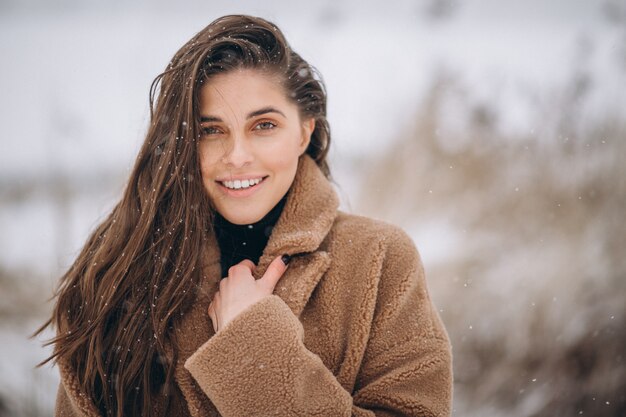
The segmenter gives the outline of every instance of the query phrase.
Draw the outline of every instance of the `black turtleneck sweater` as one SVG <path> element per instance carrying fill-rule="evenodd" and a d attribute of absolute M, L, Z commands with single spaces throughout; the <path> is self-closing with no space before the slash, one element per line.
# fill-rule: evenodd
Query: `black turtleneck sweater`
<path fill-rule="evenodd" d="M 285 204 L 287 195 L 287 193 L 262 219 L 252 224 L 242 225 L 233 224 L 227 220 L 217 212 L 215 213 L 214 224 L 217 240 L 220 250 L 221 256 L 220 260 L 222 273 L 222 277 L 228 276 L 228 269 L 243 260 L 248 259 L 257 264 L 260 257 L 268 241 L 274 226 L 278 220 Z"/>

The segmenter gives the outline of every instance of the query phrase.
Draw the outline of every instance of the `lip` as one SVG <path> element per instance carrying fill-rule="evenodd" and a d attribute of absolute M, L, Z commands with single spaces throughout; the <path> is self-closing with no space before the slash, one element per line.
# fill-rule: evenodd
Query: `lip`
<path fill-rule="evenodd" d="M 224 194 L 231 197 L 238 198 L 244 198 L 249 196 L 255 193 L 264 186 L 266 179 L 270 176 L 251 176 L 233 176 L 232 179 L 233 180 L 239 179 L 262 178 L 261 182 L 251 187 L 244 189 L 240 189 L 236 190 L 230 189 L 225 186 L 218 180 L 215 181 L 217 185 L 219 190 Z"/>

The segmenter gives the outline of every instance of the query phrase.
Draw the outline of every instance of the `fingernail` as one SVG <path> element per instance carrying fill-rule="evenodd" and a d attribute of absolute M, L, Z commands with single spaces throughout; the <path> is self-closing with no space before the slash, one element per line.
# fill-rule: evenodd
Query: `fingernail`
<path fill-rule="evenodd" d="M 283 254 L 281 258 L 284 264 L 287 266 L 291 259 L 291 256 L 286 254 Z"/>

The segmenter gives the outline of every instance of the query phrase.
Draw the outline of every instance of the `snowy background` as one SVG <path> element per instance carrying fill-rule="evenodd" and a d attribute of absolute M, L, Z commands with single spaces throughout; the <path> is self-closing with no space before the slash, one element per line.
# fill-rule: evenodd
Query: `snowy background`
<path fill-rule="evenodd" d="M 262 7 L 251 1 L 155 1 L 80 2 L 76 0 L 2 0 L 0 12 L 0 340 L 0 416 L 51 416 L 58 377 L 56 368 L 33 369 L 50 351 L 27 337 L 50 312 L 48 300 L 58 278 L 69 265 L 89 233 L 118 199 L 148 123 L 148 91 L 151 82 L 183 43 L 219 15 L 234 13 L 255 14 L 274 21 L 301 55 L 320 70 L 327 85 L 333 142 L 329 157 L 344 209 L 398 223 L 414 237 L 424 262 L 431 293 L 452 338 L 455 360 L 455 416 L 626 415 L 626 312 L 626 229 L 623 212 L 626 205 L 626 38 L 626 2 L 622 0 L 436 0 L 380 2 L 350 0 L 309 2 L 265 1 Z"/>

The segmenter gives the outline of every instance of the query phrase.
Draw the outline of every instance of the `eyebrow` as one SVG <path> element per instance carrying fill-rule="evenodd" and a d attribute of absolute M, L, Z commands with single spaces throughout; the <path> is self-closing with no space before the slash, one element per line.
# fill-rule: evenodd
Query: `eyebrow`
<path fill-rule="evenodd" d="M 285 114 L 281 111 L 273 107 L 268 106 L 251 112 L 247 115 L 246 120 L 263 114 L 270 113 L 277 113 L 281 115 L 286 118 Z M 219 117 L 208 115 L 210 116 L 201 116 L 200 121 L 203 122 L 223 122 Z"/>

